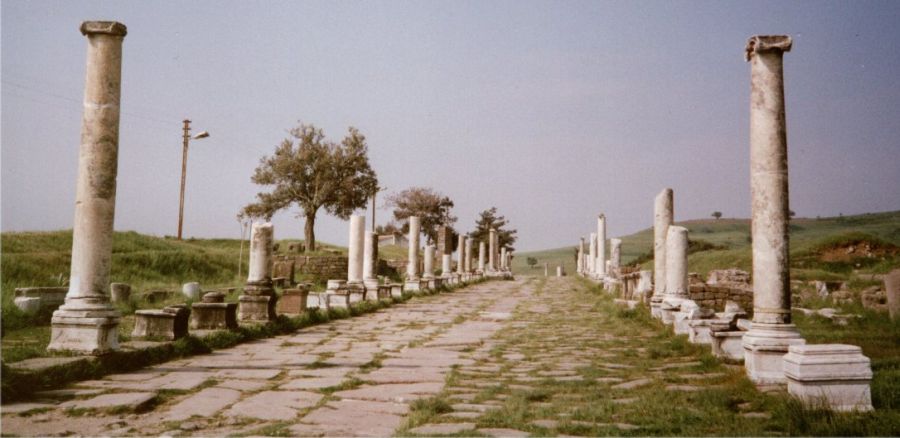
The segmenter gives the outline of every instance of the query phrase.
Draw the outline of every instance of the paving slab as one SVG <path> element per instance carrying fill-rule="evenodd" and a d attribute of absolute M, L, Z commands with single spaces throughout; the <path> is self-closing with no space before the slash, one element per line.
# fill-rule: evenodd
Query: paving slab
<path fill-rule="evenodd" d="M 238 401 L 241 396 L 241 392 L 236 390 L 223 388 L 206 388 L 195 394 L 188 396 L 167 410 L 168 412 L 165 417 L 166 421 L 178 421 L 187 419 L 193 416 L 206 417 L 212 416 L 228 406 Z"/>
<path fill-rule="evenodd" d="M 243 417 L 264 420 L 278 420 L 285 421 L 295 419 L 301 409 L 312 407 L 317 404 L 324 395 L 305 391 L 265 391 L 243 399 L 224 412 L 225 417 Z"/>
<path fill-rule="evenodd" d="M 428 424 L 410 429 L 409 432 L 422 435 L 449 435 L 472 430 L 476 427 L 474 423 L 439 423 L 437 424 Z"/>
<path fill-rule="evenodd" d="M 157 395 L 155 392 L 135 392 L 133 393 L 122 393 L 106 394 L 83 400 L 75 400 L 63 403 L 60 407 L 66 409 L 103 409 L 122 408 L 133 411 L 137 411 L 151 404 Z"/>
<path fill-rule="evenodd" d="M 501 428 L 480 428 L 475 431 L 484 435 L 495 437 L 500 437 L 519 438 L 528 437 L 530 434 L 526 432 L 515 429 Z"/>

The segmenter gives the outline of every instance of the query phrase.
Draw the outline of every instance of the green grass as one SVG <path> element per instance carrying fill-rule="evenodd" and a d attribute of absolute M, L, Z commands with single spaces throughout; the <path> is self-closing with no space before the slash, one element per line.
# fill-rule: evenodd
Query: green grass
<path fill-rule="evenodd" d="M 796 272 L 800 278 L 833 279 L 845 277 L 853 270 L 863 272 L 884 273 L 900 265 L 900 257 L 896 256 L 883 259 L 855 259 L 849 263 L 831 263 L 813 262 L 811 256 L 828 247 L 855 242 L 861 239 L 890 247 L 900 247 L 900 210 L 851 216 L 844 216 L 824 218 L 793 218 L 790 228 L 792 271 Z M 702 241 L 715 247 L 690 253 L 689 258 L 690 270 L 705 276 L 710 270 L 736 267 L 750 272 L 752 263 L 749 219 L 700 219 L 679 222 L 675 224 L 688 228 L 691 241 Z M 577 246 L 577 236 L 573 236 L 572 246 L 537 251 L 517 253 L 511 265 L 515 274 L 543 274 L 543 262 L 549 262 L 551 275 L 555 275 L 555 265 L 562 264 L 571 276 L 575 271 L 575 250 Z M 652 258 L 647 257 L 652 251 L 653 227 L 622 237 L 622 263 L 627 264 L 643 256 L 642 269 L 652 269 Z M 537 268 L 532 269 L 525 264 L 528 257 L 535 257 L 538 261 Z M 815 274 L 821 274 L 829 278 L 817 278 Z"/>
<path fill-rule="evenodd" d="M 241 286 L 244 279 L 238 276 L 238 260 L 241 253 L 241 241 L 234 239 L 187 239 L 180 241 L 170 238 L 160 238 L 130 231 L 114 233 L 110 281 L 132 284 L 132 296 L 147 290 L 160 289 L 180 292 L 183 282 L 199 281 L 204 290 Z M 31 317 L 21 314 L 13 304 L 14 288 L 36 286 L 67 286 L 71 260 L 72 230 L 48 232 L 16 232 L 0 234 L 2 273 L 0 280 L 2 288 L 2 327 L 4 331 L 39 324 L 49 324 L 49 314 Z M 136 301 L 119 308 L 128 314 L 139 308 L 157 308 L 183 300 L 177 298 L 165 303 L 145 303 Z M 325 255 L 344 254 L 346 249 L 319 242 L 320 248 L 310 255 Z M 244 242 L 241 274 L 246 274 L 250 243 Z M 279 241 L 281 252 L 286 251 L 288 244 L 297 240 Z"/>

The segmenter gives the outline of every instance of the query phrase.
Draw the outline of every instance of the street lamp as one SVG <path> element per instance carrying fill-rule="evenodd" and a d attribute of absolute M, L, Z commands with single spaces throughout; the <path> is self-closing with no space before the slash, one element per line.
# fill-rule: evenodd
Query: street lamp
<path fill-rule="evenodd" d="M 189 141 L 191 137 L 189 133 L 191 120 L 185 119 L 183 122 L 183 154 L 181 178 L 179 216 L 177 237 L 178 241 L 182 239 L 183 220 L 184 200 L 186 173 L 186 165 L 188 154 Z M 203 131 L 193 136 L 194 139 L 200 139 L 209 137 L 210 135 L 208 131 Z"/>

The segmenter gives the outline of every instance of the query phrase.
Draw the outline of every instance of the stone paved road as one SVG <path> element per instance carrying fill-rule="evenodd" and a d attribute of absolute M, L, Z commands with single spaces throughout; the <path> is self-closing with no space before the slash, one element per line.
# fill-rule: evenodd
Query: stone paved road
<path fill-rule="evenodd" d="M 3 435 L 182 435 L 221 436 L 233 434 L 276 434 L 344 436 L 390 436 L 403 422 L 411 401 L 441 393 L 452 366 L 471 365 L 487 356 L 494 345 L 489 338 L 506 325 L 515 306 L 534 294 L 534 280 L 486 282 L 447 294 L 421 298 L 374 313 L 304 329 L 293 334 L 249 343 L 210 354 L 170 362 L 132 373 L 112 375 L 100 380 L 82 382 L 66 390 L 50 392 L 34 403 L 3 406 L 2 431 Z"/>

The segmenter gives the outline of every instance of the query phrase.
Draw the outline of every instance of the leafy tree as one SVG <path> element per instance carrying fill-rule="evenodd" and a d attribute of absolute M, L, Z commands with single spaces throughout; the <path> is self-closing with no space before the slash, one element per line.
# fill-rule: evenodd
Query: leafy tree
<path fill-rule="evenodd" d="M 723 214 L 719 211 L 715 211 L 710 215 L 713 217 L 717 220 L 721 218 Z"/>
<path fill-rule="evenodd" d="M 532 269 L 537 265 L 538 261 L 536 258 L 532 257 L 527 257 L 526 262 Z"/>
<path fill-rule="evenodd" d="M 403 222 L 401 231 L 407 234 L 409 230 L 408 217 L 417 215 L 420 219 L 422 233 L 426 236 L 429 244 L 437 242 L 439 225 L 451 225 L 458 219 L 450 214 L 450 210 L 455 206 L 450 198 L 439 193 L 430 188 L 422 187 L 412 187 L 386 197 L 386 205 L 394 208 L 393 215 L 395 220 Z"/>
<path fill-rule="evenodd" d="M 509 252 L 514 250 L 513 245 L 517 238 L 516 236 L 517 230 L 513 229 L 505 229 L 509 222 L 504 216 L 497 216 L 497 207 L 491 207 L 490 209 L 482 211 L 476 221 L 476 229 L 469 233 L 470 238 L 474 239 L 479 242 L 489 242 L 489 232 L 490 228 L 494 228 L 497 232 L 498 240 L 498 251 L 505 247 Z"/>
<path fill-rule="evenodd" d="M 307 251 L 315 251 L 315 238 L 314 227 L 317 211 L 323 207 L 327 213 L 346 220 L 356 209 L 365 208 L 367 200 L 377 188 L 377 177 L 369 163 L 365 138 L 357 129 L 350 127 L 347 135 L 339 144 L 326 140 L 323 131 L 311 125 L 301 123 L 289 131 L 291 138 L 284 139 L 271 156 L 263 156 L 251 179 L 255 184 L 272 187 L 271 191 L 258 193 L 256 202 L 250 203 L 241 210 L 240 217 L 271 219 L 274 214 L 295 204 L 303 211 L 296 216 L 305 218 L 304 233 Z"/>
<path fill-rule="evenodd" d="M 401 232 L 400 227 L 398 227 L 396 223 L 392 221 L 386 224 L 376 226 L 375 231 L 377 234 L 382 235 L 393 234 Z"/>

